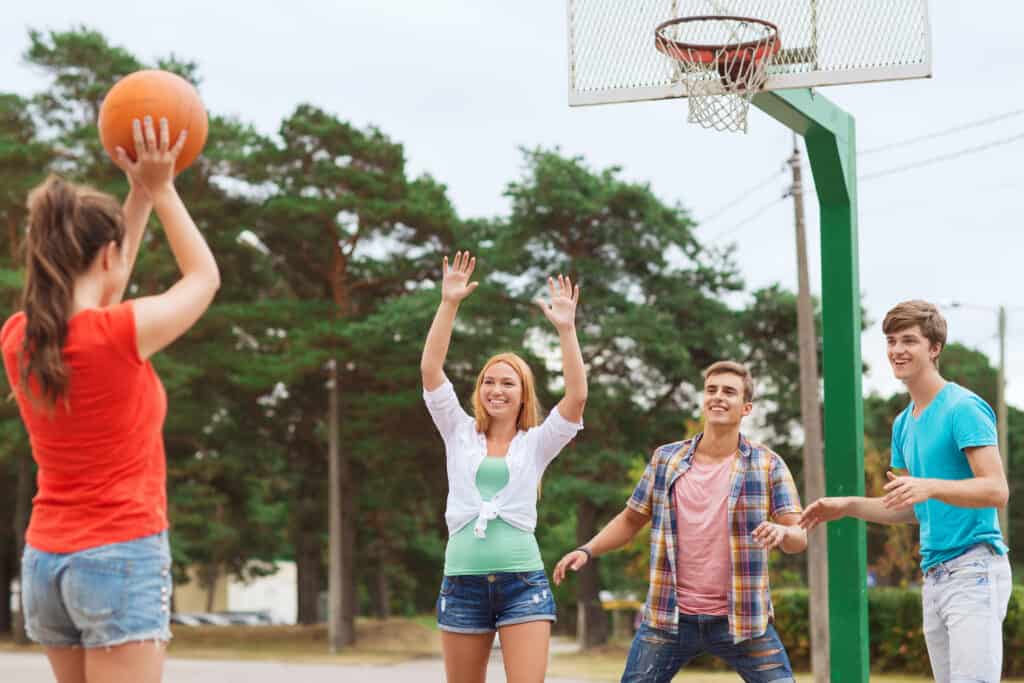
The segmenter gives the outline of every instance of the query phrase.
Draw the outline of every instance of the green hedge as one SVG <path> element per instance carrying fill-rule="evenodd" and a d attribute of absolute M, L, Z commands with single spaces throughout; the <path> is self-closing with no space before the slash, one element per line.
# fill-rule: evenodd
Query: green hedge
<path fill-rule="evenodd" d="M 930 668 L 922 630 L 921 591 L 895 588 L 877 588 L 868 590 L 871 669 L 877 672 L 895 672 L 929 674 Z M 780 589 L 772 592 L 776 618 L 775 625 L 788 652 L 795 670 L 809 670 L 810 652 L 809 632 L 808 595 L 807 589 Z M 1014 586 L 1004 626 L 1004 676 L 1024 676 L 1024 587 Z"/>

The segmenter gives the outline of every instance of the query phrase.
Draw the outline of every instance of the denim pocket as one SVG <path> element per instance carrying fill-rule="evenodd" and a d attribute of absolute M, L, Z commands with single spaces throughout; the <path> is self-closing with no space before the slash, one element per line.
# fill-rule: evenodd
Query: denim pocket
<path fill-rule="evenodd" d="M 451 577 L 445 576 L 442 580 L 440 591 L 440 595 L 445 597 L 450 596 L 454 593 L 457 585 L 457 579 Z"/>
<path fill-rule="evenodd" d="M 68 609 L 88 620 L 116 618 L 122 610 L 126 593 L 126 584 L 131 573 L 130 560 L 86 557 L 75 557 L 71 561 L 66 574 L 64 595 Z"/>
<path fill-rule="evenodd" d="M 522 572 L 518 573 L 519 579 L 528 586 L 534 588 L 547 588 L 549 585 L 547 577 L 543 569 L 531 572 Z"/>

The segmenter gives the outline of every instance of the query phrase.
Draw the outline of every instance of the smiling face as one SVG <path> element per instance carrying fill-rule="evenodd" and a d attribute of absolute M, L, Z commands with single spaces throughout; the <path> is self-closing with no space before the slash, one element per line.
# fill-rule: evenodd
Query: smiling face
<path fill-rule="evenodd" d="M 904 382 L 910 382 L 924 373 L 934 370 L 936 360 L 941 350 L 941 345 L 937 342 L 930 342 L 923 333 L 919 325 L 914 325 L 903 329 L 886 334 L 887 356 L 896 378 Z"/>
<path fill-rule="evenodd" d="M 521 379 L 515 369 L 507 363 L 499 361 L 492 364 L 485 369 L 479 388 L 478 399 L 489 417 L 496 420 L 509 419 L 516 420 L 523 402 L 523 388 Z"/>
<path fill-rule="evenodd" d="M 752 403 L 746 399 L 744 380 L 741 376 L 730 372 L 717 372 L 706 377 L 704 386 L 703 403 L 703 413 L 706 426 L 729 427 L 738 426 L 743 418 L 752 411 Z"/>

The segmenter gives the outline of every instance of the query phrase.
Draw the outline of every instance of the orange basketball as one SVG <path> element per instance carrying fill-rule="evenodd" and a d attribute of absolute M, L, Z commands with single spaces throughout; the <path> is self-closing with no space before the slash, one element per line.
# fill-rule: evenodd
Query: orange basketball
<path fill-rule="evenodd" d="M 100 140 L 107 153 L 114 159 L 116 146 L 122 146 L 132 159 L 136 159 L 132 128 L 132 119 L 143 120 L 146 115 L 151 116 L 158 136 L 160 118 L 168 118 L 170 143 L 173 147 L 182 129 L 187 130 L 186 142 L 176 161 L 175 174 L 179 173 L 193 163 L 205 144 L 208 132 L 207 114 L 197 91 L 188 81 L 177 75 L 163 70 L 142 70 L 124 77 L 111 88 L 101 104 L 98 122 Z"/>

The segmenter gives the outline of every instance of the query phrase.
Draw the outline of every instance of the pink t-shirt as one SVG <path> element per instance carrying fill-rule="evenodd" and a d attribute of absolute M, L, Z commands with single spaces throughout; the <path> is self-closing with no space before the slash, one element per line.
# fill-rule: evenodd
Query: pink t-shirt
<path fill-rule="evenodd" d="M 729 593 L 732 581 L 728 516 L 728 499 L 732 470 L 736 457 L 734 453 L 718 464 L 701 464 L 695 459 L 690 467 L 674 484 L 674 508 L 677 526 L 676 587 L 678 608 L 682 614 L 729 615 Z"/>

